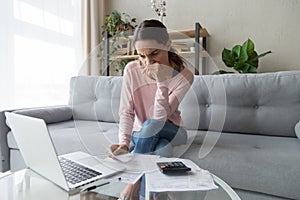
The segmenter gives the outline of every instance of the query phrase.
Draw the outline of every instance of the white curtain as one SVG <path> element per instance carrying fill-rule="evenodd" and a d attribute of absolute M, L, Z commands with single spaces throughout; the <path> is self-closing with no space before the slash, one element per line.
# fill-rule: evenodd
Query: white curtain
<path fill-rule="evenodd" d="M 104 22 L 105 16 L 105 0 L 85 0 L 81 2 L 81 10 L 82 16 L 81 14 L 82 28 L 82 38 L 84 61 L 85 61 L 82 67 L 83 74 L 92 75 L 100 75 L 100 67 L 101 63 L 99 57 L 99 44 L 101 41 L 101 26 Z"/>
<path fill-rule="evenodd" d="M 81 23 L 81 4 L 80 0 L 1 0 L 0 11 L 0 89 L 0 109 L 32 107 L 67 104 L 69 92 L 69 83 L 70 77 L 77 75 L 82 63 Z"/>

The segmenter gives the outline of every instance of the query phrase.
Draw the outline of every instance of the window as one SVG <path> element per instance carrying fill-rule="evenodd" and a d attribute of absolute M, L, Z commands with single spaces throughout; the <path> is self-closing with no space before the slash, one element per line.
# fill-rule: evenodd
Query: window
<path fill-rule="evenodd" d="M 0 109 L 33 107 L 68 104 L 69 84 L 70 78 L 78 73 L 81 61 L 80 10 L 80 0 L 2 0 L 0 10 L 0 25 L 1 23 L 0 43 Z"/>

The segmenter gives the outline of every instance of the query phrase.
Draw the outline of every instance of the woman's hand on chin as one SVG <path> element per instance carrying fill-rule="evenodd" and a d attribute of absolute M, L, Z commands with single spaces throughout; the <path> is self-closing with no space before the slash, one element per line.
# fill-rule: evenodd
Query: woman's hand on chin
<path fill-rule="evenodd" d="M 162 64 L 160 64 L 156 62 L 150 65 L 145 66 L 143 69 L 144 70 L 143 73 L 147 75 L 150 78 L 158 82 L 161 82 L 171 78 L 172 77 L 173 69 L 172 67 Z"/>

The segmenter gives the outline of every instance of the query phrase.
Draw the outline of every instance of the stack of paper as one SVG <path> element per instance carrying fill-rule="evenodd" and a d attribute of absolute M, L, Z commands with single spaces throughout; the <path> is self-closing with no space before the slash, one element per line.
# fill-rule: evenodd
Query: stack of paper
<path fill-rule="evenodd" d="M 123 166 L 127 169 L 122 173 L 118 174 L 112 177 L 122 182 L 129 183 L 134 183 L 138 180 L 145 174 L 146 176 L 146 183 L 148 191 L 154 192 L 175 191 L 189 191 L 210 190 L 218 188 L 215 184 L 213 179 L 210 173 L 206 170 L 202 169 L 190 160 L 186 159 L 172 158 L 162 158 L 156 155 L 134 154 L 125 154 L 120 157 L 118 156 L 113 159 L 109 158 L 109 162 L 115 162 Z M 155 164 L 158 162 L 169 162 L 171 161 L 182 161 L 184 164 L 192 169 L 189 173 L 181 175 L 167 175 L 160 172 L 158 166 Z"/>
<path fill-rule="evenodd" d="M 130 154 L 125 154 L 117 156 L 113 158 L 108 158 L 107 157 L 106 162 L 111 162 L 111 163 L 120 165 L 124 167 L 125 167 L 125 171 L 112 177 L 109 178 L 111 179 L 115 179 L 122 182 L 126 183 L 130 183 L 132 184 L 139 180 L 145 173 L 149 173 L 158 170 L 156 163 L 160 158 L 159 156 L 155 155 L 138 154 L 134 154 L 128 153 Z"/>
<path fill-rule="evenodd" d="M 184 164 L 192 169 L 189 173 L 182 175 L 168 175 L 164 174 L 159 171 L 157 171 L 150 173 L 146 173 L 146 182 L 148 191 L 154 192 L 175 191 L 193 191 L 206 190 L 210 190 L 218 188 L 215 184 L 211 175 L 208 171 L 200 168 L 194 163 L 191 161 L 186 159 L 170 158 L 162 158 L 159 160 L 164 162 L 169 161 L 176 161 L 174 160 L 182 161 Z"/>

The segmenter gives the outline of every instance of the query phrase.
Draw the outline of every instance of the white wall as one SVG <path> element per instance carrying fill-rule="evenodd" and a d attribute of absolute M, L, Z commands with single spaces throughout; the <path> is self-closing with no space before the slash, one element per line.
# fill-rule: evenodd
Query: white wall
<path fill-rule="evenodd" d="M 298 45 L 300 45 L 300 0 L 208 0 L 166 0 L 167 4 L 167 16 L 164 21 L 166 25 L 169 29 L 185 29 L 194 28 L 194 23 L 198 22 L 207 29 L 210 35 L 208 39 L 208 50 L 210 54 L 212 62 L 209 62 L 209 67 L 214 68 L 214 64 L 219 68 L 226 68 L 221 59 L 221 54 L 224 47 L 230 49 L 237 44 L 242 44 L 247 38 L 251 38 L 255 42 L 257 53 L 262 53 L 270 49 L 273 52 L 260 60 L 258 72 L 267 72 L 285 70 L 300 70 L 300 49 Z M 150 0 L 108 0 L 108 13 L 114 10 L 125 12 L 134 17 L 140 22 L 144 19 L 157 18 L 150 5 Z"/>

